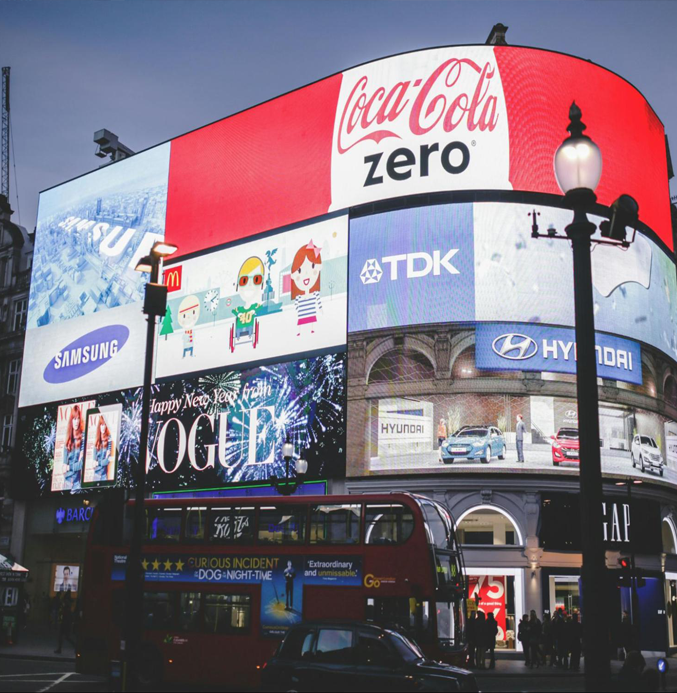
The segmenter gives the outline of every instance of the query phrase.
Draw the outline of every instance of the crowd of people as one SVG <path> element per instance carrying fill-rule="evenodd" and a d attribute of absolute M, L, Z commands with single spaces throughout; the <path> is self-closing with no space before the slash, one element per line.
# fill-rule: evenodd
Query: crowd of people
<path fill-rule="evenodd" d="M 578 613 L 568 614 L 562 609 L 558 608 L 552 617 L 547 612 L 541 621 L 534 610 L 520 620 L 518 628 L 518 639 L 522 645 L 525 655 L 525 665 L 531 668 L 543 666 L 557 667 L 576 671 L 580 670 L 580 663 L 582 648 L 582 629 Z"/>

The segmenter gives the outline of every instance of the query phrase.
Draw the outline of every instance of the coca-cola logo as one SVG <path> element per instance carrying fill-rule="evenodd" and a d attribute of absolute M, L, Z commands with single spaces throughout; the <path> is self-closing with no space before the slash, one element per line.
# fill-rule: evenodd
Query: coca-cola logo
<path fill-rule="evenodd" d="M 367 75 L 363 75 L 356 81 L 349 94 L 340 117 L 337 141 L 338 153 L 344 154 L 360 143 L 370 140 L 378 144 L 388 138 L 401 139 L 407 129 L 413 136 L 421 136 L 439 127 L 447 134 L 462 126 L 469 132 L 493 131 L 498 121 L 498 96 L 490 93 L 497 68 L 488 61 L 483 66 L 468 58 L 451 58 L 438 65 L 428 77 L 398 82 L 390 86 L 373 85 Z"/>

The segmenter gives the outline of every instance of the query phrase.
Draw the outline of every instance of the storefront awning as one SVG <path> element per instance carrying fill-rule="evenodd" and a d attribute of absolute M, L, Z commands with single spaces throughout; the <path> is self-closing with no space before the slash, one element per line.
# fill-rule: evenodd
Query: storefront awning
<path fill-rule="evenodd" d="M 26 582 L 29 574 L 29 570 L 15 562 L 5 556 L 0 554 L 0 583 L 9 583 Z"/>

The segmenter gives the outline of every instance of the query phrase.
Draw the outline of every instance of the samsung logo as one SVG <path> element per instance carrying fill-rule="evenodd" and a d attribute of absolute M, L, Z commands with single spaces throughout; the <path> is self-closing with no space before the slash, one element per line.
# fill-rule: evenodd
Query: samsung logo
<path fill-rule="evenodd" d="M 49 363 L 44 371 L 43 378 L 47 383 L 54 384 L 68 382 L 85 376 L 103 365 L 116 356 L 126 343 L 129 337 L 129 329 L 123 325 L 111 325 L 87 333 L 59 351 Z"/>

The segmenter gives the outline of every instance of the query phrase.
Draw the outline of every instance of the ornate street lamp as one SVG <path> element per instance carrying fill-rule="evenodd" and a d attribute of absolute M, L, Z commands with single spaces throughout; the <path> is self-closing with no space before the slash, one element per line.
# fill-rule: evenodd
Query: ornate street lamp
<path fill-rule="evenodd" d="M 150 282 L 146 285 L 143 311 L 147 316 L 147 326 L 139 451 L 136 462 L 132 464 L 132 476 L 135 500 L 131 540 L 126 566 L 126 612 L 124 636 L 121 646 L 124 662 L 123 691 L 136 684 L 142 642 L 144 573 L 141 563 L 141 551 L 144 535 L 144 520 L 147 460 L 153 359 L 155 343 L 156 319 L 165 315 L 167 300 L 167 286 L 160 283 L 160 273 L 163 259 L 175 253 L 178 246 L 161 241 L 154 244 L 149 254 L 137 262 L 136 271 L 150 274 Z"/>
<path fill-rule="evenodd" d="M 294 448 L 288 438 L 282 448 L 282 454 L 285 461 L 285 477 L 279 478 L 275 475 L 270 476 L 270 480 L 274 488 L 282 495 L 288 496 L 294 494 L 303 483 L 306 474 L 308 469 L 308 462 L 304 459 L 300 457 L 296 458 Z M 294 459 L 295 476 L 291 476 L 291 463 Z"/>
<path fill-rule="evenodd" d="M 638 204 L 629 195 L 621 195 L 609 208 L 609 220 L 599 224 L 600 236 L 593 239 L 598 227 L 586 217 L 596 203 L 595 191 L 602 174 L 602 154 L 590 137 L 584 134 L 585 129 L 580 108 L 573 101 L 569 112 L 570 122 L 567 128 L 569 135 L 556 151 L 554 159 L 555 176 L 568 207 L 574 211 L 573 220 L 561 235 L 552 227 L 544 234 L 539 232 L 536 209 L 532 213 L 532 238 L 566 239 L 572 244 L 575 311 L 575 330 L 577 361 L 577 395 L 580 445 L 580 497 L 582 538 L 582 564 L 581 577 L 583 604 L 583 642 L 585 662 L 585 684 L 588 691 L 607 690 L 610 681 L 609 628 L 605 595 L 607 591 L 605 552 L 603 541 L 602 482 L 599 436 L 599 414 L 591 255 L 592 242 L 614 245 L 627 249 L 634 238 L 638 215 Z M 633 236 L 628 241 L 626 226 L 633 227 Z"/>

